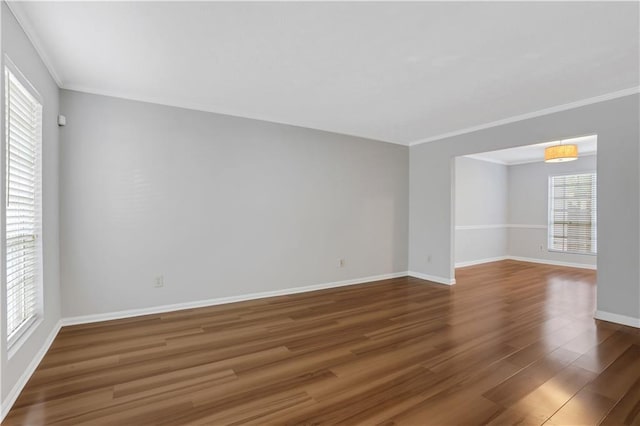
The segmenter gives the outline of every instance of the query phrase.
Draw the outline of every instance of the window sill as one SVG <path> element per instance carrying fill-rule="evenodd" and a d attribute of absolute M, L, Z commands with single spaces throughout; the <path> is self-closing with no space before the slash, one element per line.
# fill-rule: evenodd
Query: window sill
<path fill-rule="evenodd" d="M 586 256 L 597 257 L 597 253 L 587 253 L 583 252 L 567 251 L 557 250 L 551 249 L 547 249 L 548 252 L 553 253 L 567 254 L 578 255 Z"/>
<path fill-rule="evenodd" d="M 22 326 L 17 334 L 7 343 L 8 350 L 7 356 L 9 360 L 16 354 L 23 345 L 40 325 L 43 321 L 42 315 L 38 315 L 30 320 Z"/>

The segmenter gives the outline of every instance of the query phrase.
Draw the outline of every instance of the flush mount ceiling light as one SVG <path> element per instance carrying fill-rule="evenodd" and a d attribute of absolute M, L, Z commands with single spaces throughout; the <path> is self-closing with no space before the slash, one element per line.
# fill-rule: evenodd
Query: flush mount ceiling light
<path fill-rule="evenodd" d="M 565 145 L 561 144 L 559 145 L 552 146 L 545 148 L 545 156 L 544 162 L 549 163 L 566 162 L 576 160 L 578 157 L 578 148 L 576 144 L 571 144 Z"/>

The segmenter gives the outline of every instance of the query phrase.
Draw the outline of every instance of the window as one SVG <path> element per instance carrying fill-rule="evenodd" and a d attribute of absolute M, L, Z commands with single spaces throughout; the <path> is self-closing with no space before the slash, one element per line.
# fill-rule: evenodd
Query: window
<path fill-rule="evenodd" d="M 35 91 L 27 89 L 29 86 L 19 73 L 7 67 L 5 71 L 5 104 L 6 208 L 5 251 L 6 255 L 7 327 L 8 343 L 10 347 L 40 316 L 42 250 L 39 237 L 41 225 L 41 142 L 42 106 L 36 97 Z"/>
<path fill-rule="evenodd" d="M 549 188 L 549 250 L 583 254 L 597 254 L 597 226 L 596 173 L 585 173 L 573 175 L 555 176 L 550 177 Z"/>

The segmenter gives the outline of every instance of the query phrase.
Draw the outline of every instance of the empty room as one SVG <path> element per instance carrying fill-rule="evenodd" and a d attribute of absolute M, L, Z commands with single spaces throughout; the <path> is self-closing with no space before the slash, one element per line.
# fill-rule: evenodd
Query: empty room
<path fill-rule="evenodd" d="M 1 98 L 0 323 L 0 422 L 4 425 L 277 425 L 281 424 L 442 425 L 640 425 L 640 3 L 636 1 L 504 2 L 430 2 L 0 1 Z"/>

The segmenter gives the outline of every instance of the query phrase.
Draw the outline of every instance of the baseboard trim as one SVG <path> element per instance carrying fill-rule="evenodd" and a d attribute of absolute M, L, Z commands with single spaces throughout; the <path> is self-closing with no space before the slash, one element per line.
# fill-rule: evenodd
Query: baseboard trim
<path fill-rule="evenodd" d="M 506 258 L 509 260 L 514 260 L 519 261 L 558 266 L 562 266 L 576 268 L 584 269 L 597 270 L 597 265 L 592 265 L 579 263 L 558 261 L 552 260 L 532 258 L 515 256 L 507 256 Z"/>
<path fill-rule="evenodd" d="M 592 265 L 579 263 L 558 261 L 555 260 L 541 259 L 508 255 L 499 257 L 480 259 L 471 261 L 459 262 L 455 264 L 455 268 L 460 268 L 505 260 L 511 260 L 534 263 L 577 268 L 584 269 L 597 270 L 597 265 Z"/>
<path fill-rule="evenodd" d="M 640 318 L 631 317 L 629 316 L 611 313 L 605 311 L 597 310 L 594 315 L 594 318 L 600 320 L 620 324 L 637 328 L 640 328 Z"/>
<path fill-rule="evenodd" d="M 219 298 L 210 299 L 144 308 L 133 309 L 99 314 L 87 315 L 64 318 L 62 320 L 62 326 L 85 324 L 162 313 L 225 304 L 300 293 L 359 284 L 407 276 L 407 271 L 399 272 L 340 281 L 286 289 Z"/>
<path fill-rule="evenodd" d="M 223 304 L 293 294 L 346 286 L 408 276 L 408 271 L 399 272 L 340 281 L 300 287 L 235 296 L 211 299 L 136 309 L 100 314 L 64 318 L 59 321 L 49 335 L 44 343 L 0 406 L 0 422 L 4 419 L 17 399 L 20 393 L 31 377 L 49 349 L 61 328 L 65 326 L 91 323 L 175 311 Z"/>
<path fill-rule="evenodd" d="M 50 333 L 40 349 L 18 380 L 0 406 L 0 422 L 2 422 L 17 399 L 23 389 L 41 362 L 56 337 L 62 326 L 62 320 L 59 320 Z"/>
<path fill-rule="evenodd" d="M 424 280 L 433 282 L 438 284 L 449 285 L 454 285 L 456 282 L 455 278 L 451 279 L 443 277 L 435 276 L 421 273 L 417 272 L 409 271 L 408 276 Z"/>
<path fill-rule="evenodd" d="M 498 256 L 500 257 L 487 258 L 475 260 L 471 261 L 459 262 L 455 264 L 455 268 L 460 268 L 477 265 L 487 263 L 495 262 L 504 260 L 508 259 L 508 256 Z"/>

